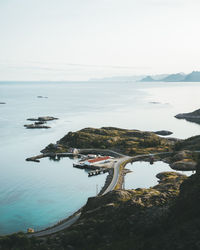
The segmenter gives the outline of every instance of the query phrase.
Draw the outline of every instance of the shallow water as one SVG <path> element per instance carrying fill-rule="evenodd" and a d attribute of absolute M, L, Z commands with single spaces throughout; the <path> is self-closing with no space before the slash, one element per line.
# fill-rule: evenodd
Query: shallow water
<path fill-rule="evenodd" d="M 54 162 L 44 159 L 40 163 L 26 162 L 26 158 L 37 154 L 47 145 L 58 140 L 70 131 L 74 131 L 86 127 L 92 127 L 113 126 L 125 128 L 147 130 L 159 130 L 164 129 L 173 131 L 175 137 L 184 138 L 199 134 L 200 129 L 199 125 L 174 118 L 175 114 L 182 112 L 190 112 L 200 107 L 200 100 L 198 96 L 200 89 L 200 83 L 133 83 L 125 82 L 121 83 L 93 82 L 59 83 L 4 83 L 0 82 L 0 102 L 6 102 L 5 106 L 0 104 L 0 160 L 0 235 L 26 229 L 31 226 L 37 229 L 43 228 L 53 224 L 71 214 L 85 203 L 88 197 L 96 194 L 96 183 L 100 188 L 104 183 L 106 175 L 96 176 L 89 179 L 83 170 L 73 169 L 71 160 L 65 158 L 59 162 Z M 26 118 L 48 115 L 57 117 L 60 119 L 48 123 L 53 128 L 46 130 L 30 130 L 23 128 L 24 124 L 29 123 Z M 49 98 L 36 98 L 41 95 Z M 159 102 L 154 105 L 150 102 Z"/>
<path fill-rule="evenodd" d="M 189 176 L 194 173 L 192 172 L 194 171 L 176 171 L 172 169 L 171 168 L 168 164 L 161 161 L 153 162 L 155 163 L 151 165 L 149 162 L 144 161 L 140 161 L 136 162 L 131 163 L 133 164 L 130 163 L 126 165 L 126 168 L 131 170 L 133 172 L 126 174 L 124 183 L 125 189 L 148 188 L 154 186 L 158 184 L 158 179 L 156 176 L 158 173 L 171 171 L 169 172 L 176 172 Z"/>

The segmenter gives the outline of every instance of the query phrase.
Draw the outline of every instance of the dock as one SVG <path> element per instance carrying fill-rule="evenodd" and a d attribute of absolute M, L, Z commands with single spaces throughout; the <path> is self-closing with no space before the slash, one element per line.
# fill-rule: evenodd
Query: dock
<path fill-rule="evenodd" d="M 109 169 L 108 169 L 102 168 L 104 169 L 94 170 L 96 171 L 91 171 L 88 173 L 88 177 L 97 176 L 95 175 L 103 174 L 109 171 Z"/>
<path fill-rule="evenodd" d="M 40 160 L 38 160 L 46 157 L 49 157 L 56 160 L 59 158 L 64 157 L 72 157 L 76 156 L 80 157 L 83 155 L 81 154 L 65 153 L 44 153 L 46 154 L 42 154 L 27 158 L 26 161 L 40 162 Z"/>

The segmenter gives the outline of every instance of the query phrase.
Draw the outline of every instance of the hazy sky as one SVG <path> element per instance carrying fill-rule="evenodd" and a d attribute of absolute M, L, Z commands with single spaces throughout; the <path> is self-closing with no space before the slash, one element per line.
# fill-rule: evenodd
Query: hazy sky
<path fill-rule="evenodd" d="M 200 18 L 200 0 L 0 0 L 0 80 L 86 80 L 90 78 L 109 76 L 183 72 L 188 73 L 193 70 L 200 70 L 200 34 L 199 30 Z"/>

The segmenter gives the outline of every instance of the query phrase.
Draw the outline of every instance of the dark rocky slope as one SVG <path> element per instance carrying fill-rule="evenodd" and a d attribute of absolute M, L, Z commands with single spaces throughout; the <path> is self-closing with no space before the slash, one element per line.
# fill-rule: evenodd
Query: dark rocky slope
<path fill-rule="evenodd" d="M 195 123 L 200 124 L 200 109 L 194 111 L 193 112 L 187 113 L 181 113 L 176 115 L 175 117 L 179 119 L 184 119 L 190 122 L 194 122 Z"/>
<path fill-rule="evenodd" d="M 40 240 L 36 239 L 28 239 L 22 235 L 5 237 L 0 240 L 0 245 L 4 250 L 21 249 L 51 249 L 55 250 L 70 249 L 84 250 L 97 249 L 131 249 L 135 250 L 158 249 L 166 250 L 170 249 L 199 249 L 200 218 L 199 214 L 200 202 L 199 194 L 200 190 L 200 178 L 197 174 L 188 178 L 179 174 L 169 172 L 158 175 L 161 183 L 150 189 L 122 190 L 113 191 L 103 196 L 90 198 L 85 206 L 81 217 L 78 222 L 68 229 L 64 231 Z M 182 182 L 181 191 L 179 196 L 179 189 Z"/>

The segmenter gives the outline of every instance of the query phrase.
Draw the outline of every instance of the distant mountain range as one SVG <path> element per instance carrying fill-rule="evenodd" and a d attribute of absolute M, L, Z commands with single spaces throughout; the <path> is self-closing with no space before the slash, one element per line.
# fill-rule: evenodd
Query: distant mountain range
<path fill-rule="evenodd" d="M 90 81 L 96 81 L 119 82 L 155 82 L 159 81 L 166 82 L 200 82 L 200 71 L 194 71 L 189 74 L 182 73 L 170 74 L 147 75 L 142 75 L 124 76 L 116 76 L 103 78 L 95 79 L 90 79 Z"/>
<path fill-rule="evenodd" d="M 194 71 L 189 74 L 180 73 L 174 74 L 170 74 L 160 79 L 157 79 L 153 76 L 147 76 L 140 80 L 142 82 L 154 82 L 158 81 L 167 82 L 200 82 L 200 71 Z"/>
<path fill-rule="evenodd" d="M 117 76 L 101 78 L 93 78 L 89 80 L 92 81 L 98 81 L 103 82 L 101 81 L 116 82 L 120 82 L 124 81 L 129 82 L 133 82 L 131 81 L 135 82 L 143 80 L 146 76 L 147 75 L 133 75 L 131 76 Z M 153 78 L 154 80 L 158 80 L 163 79 L 163 78 L 168 76 L 168 74 L 157 74 L 159 75 L 154 75 Z"/>

